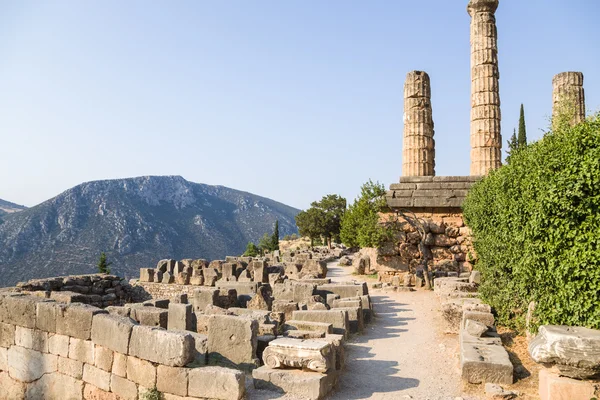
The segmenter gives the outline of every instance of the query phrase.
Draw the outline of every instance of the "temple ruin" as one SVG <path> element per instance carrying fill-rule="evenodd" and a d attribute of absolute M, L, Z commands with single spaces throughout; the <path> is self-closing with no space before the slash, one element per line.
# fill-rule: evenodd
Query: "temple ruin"
<path fill-rule="evenodd" d="M 553 107 L 552 111 L 553 121 L 560 117 L 560 115 L 566 113 L 568 119 L 571 124 L 576 124 L 585 120 L 586 113 L 585 106 L 585 98 L 583 85 L 584 81 L 583 73 L 579 72 L 564 72 L 554 76 L 553 81 Z"/>

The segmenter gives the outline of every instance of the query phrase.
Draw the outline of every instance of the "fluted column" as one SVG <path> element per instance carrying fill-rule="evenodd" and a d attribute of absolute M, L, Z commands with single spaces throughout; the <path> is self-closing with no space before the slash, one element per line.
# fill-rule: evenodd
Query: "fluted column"
<path fill-rule="evenodd" d="M 583 84 L 585 79 L 582 72 L 564 72 L 554 76 L 553 81 L 553 122 L 561 115 L 570 120 L 571 124 L 577 124 L 585 120 L 586 113 L 585 108 L 585 100 Z"/>
<path fill-rule="evenodd" d="M 470 175 L 485 175 L 491 170 L 501 167 L 501 146 L 502 148 L 498 56 L 496 19 L 494 15 L 500 0 L 471 0 L 467 8 L 468 12 L 471 17 L 470 35 L 471 51 L 471 161 Z"/>
<path fill-rule="evenodd" d="M 420 71 L 412 71 L 407 74 L 404 89 L 404 122 L 403 155 L 402 176 L 435 176 L 435 156 L 434 125 L 432 117 L 430 79 L 427 73 Z"/>

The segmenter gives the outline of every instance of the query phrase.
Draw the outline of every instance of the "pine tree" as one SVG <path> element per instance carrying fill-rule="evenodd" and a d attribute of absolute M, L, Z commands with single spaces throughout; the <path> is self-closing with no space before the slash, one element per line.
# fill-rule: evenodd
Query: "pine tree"
<path fill-rule="evenodd" d="M 277 250 L 279 250 L 279 223 L 277 219 L 275 225 L 275 226 L 271 241 L 272 241 L 272 245 L 271 249 L 272 251 Z"/>
<path fill-rule="evenodd" d="M 244 256 L 250 257 L 254 257 L 258 255 L 260 251 L 259 252 L 259 248 L 252 242 L 249 242 L 243 255 Z"/>
<path fill-rule="evenodd" d="M 103 251 L 100 256 L 100 258 L 98 264 L 97 263 L 99 273 L 106 274 L 110 274 L 111 271 L 109 267 L 111 264 L 112 266 L 112 262 L 107 262 L 106 257 L 106 255 Z"/>
<path fill-rule="evenodd" d="M 509 161 L 511 155 L 514 154 L 517 149 L 518 149 L 519 145 L 517 137 L 516 129 L 514 129 L 513 133 L 509 141 L 507 141 L 508 146 L 507 155 L 507 161 Z"/>
<path fill-rule="evenodd" d="M 518 138 L 518 144 L 517 148 L 521 149 L 527 146 L 526 124 L 525 123 L 524 108 L 523 104 L 521 104 L 520 113 L 519 123 Z"/>

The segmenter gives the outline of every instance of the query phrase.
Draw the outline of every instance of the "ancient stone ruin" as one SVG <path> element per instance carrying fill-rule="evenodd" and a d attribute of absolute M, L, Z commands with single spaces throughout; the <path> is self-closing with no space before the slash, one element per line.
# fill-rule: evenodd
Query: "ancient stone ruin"
<path fill-rule="evenodd" d="M 576 124 L 585 120 L 586 113 L 585 106 L 585 98 L 583 85 L 584 77 L 581 72 L 564 72 L 554 76 L 553 81 L 553 120 L 556 120 L 561 114 L 568 113 L 567 118 L 571 124 Z"/>
<path fill-rule="evenodd" d="M 205 399 L 239 400 L 246 395 L 246 379 L 251 379 L 255 388 L 299 395 L 309 399 L 322 399 L 336 387 L 345 363 L 344 342 L 353 334 L 360 334 L 372 316 L 372 305 L 366 284 L 355 283 L 333 284 L 327 277 L 327 262 L 342 254 L 340 250 L 329 253 L 310 252 L 271 254 L 264 258 L 235 257 L 209 262 L 205 260 L 161 260 L 155 268 L 140 268 L 140 279 L 126 282 L 112 275 L 92 275 L 32 280 L 0 292 L 0 381 L 12 399 L 54 398 L 67 399 L 114 398 L 135 399 L 154 389 L 166 395 Z"/>

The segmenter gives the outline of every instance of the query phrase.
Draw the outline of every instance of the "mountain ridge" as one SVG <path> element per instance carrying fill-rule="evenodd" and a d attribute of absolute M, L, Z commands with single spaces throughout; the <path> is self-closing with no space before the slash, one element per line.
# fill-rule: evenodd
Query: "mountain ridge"
<path fill-rule="evenodd" d="M 279 220 L 281 236 L 297 232 L 294 219 L 299 210 L 267 198 L 225 187 L 190 182 L 179 176 L 143 176 L 133 178 L 92 181 L 80 184 L 36 206 L 3 217 L 4 223 L 0 224 L 0 286 L 9 285 L 26 279 L 95 272 L 95 264 L 101 252 L 106 252 L 108 259 L 113 262 L 112 272 L 129 277 L 137 277 L 140 267 L 151 267 L 161 258 L 198 258 L 217 259 L 243 252 L 248 241 L 258 241 L 265 232 L 271 234 L 275 220 Z"/>

